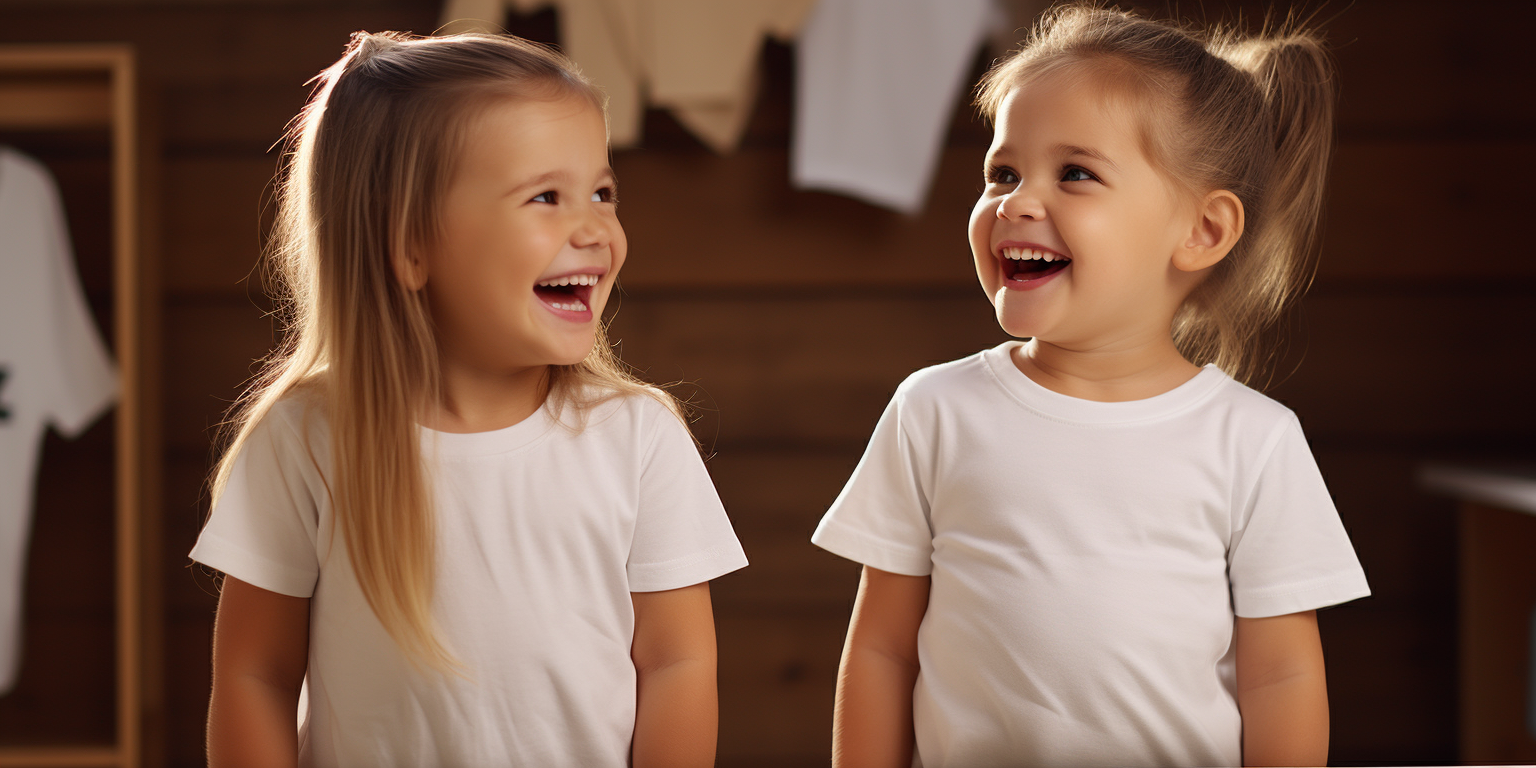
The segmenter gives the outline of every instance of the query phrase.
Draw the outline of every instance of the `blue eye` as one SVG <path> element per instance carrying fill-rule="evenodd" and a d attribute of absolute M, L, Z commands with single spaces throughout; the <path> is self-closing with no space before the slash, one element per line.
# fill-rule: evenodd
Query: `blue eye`
<path fill-rule="evenodd" d="M 556 203 L 556 193 L 553 191 L 546 191 L 532 198 L 532 202 L 538 202 L 552 204 Z"/>
<path fill-rule="evenodd" d="M 1069 166 L 1063 170 L 1061 181 L 1066 182 L 1096 180 L 1096 177 L 1085 169 L 1075 166 Z"/>

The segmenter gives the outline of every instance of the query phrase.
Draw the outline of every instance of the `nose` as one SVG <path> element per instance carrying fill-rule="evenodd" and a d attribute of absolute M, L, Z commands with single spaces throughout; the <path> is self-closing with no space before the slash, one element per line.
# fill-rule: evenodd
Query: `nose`
<path fill-rule="evenodd" d="M 1012 191 L 1003 197 L 997 208 L 997 215 L 999 219 L 1012 221 L 1022 219 L 1037 220 L 1045 218 L 1044 207 L 1037 195 L 1033 194 L 1021 183 Z"/>
<path fill-rule="evenodd" d="M 611 216 L 606 216 L 595 210 L 587 210 L 579 214 L 580 218 L 572 232 L 570 241 L 573 246 L 579 248 L 598 248 L 607 247 L 613 238 L 612 230 L 618 226 Z"/>

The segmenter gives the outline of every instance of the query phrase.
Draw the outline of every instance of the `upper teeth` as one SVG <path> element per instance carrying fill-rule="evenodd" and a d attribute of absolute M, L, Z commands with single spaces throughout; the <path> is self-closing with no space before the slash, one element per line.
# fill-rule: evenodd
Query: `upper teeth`
<path fill-rule="evenodd" d="M 1060 260 L 1066 261 L 1066 257 L 1057 255 L 1047 251 L 1024 248 L 1003 248 L 1003 255 L 1007 258 L 1013 260 L 1044 260 L 1049 262 Z"/>
<path fill-rule="evenodd" d="M 551 287 L 571 285 L 576 285 L 589 286 L 596 285 L 600 279 L 599 275 L 587 274 L 577 274 L 538 282 L 536 285 L 540 287 Z"/>

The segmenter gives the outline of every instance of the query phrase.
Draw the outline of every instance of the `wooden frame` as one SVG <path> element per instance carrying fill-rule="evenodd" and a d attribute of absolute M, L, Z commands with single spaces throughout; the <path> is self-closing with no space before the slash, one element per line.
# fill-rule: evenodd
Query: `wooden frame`
<path fill-rule="evenodd" d="M 91 128 L 108 128 L 111 144 L 113 250 L 114 354 L 118 368 L 120 394 L 116 409 L 115 479 L 116 735 L 114 744 L 0 747 L 0 766 L 91 766 L 137 768 L 144 763 L 146 702 L 155 701 L 145 670 L 158 668 L 145 640 L 158 625 L 147 614 L 160 604 L 146 588 L 146 553 L 155 551 L 144 511 L 154 507 L 146 501 L 156 491 L 159 464 L 147 417 L 149 369 L 146 363 L 146 320 L 153 310 L 141 249 L 141 172 L 135 58 L 128 45 L 4 45 L 0 47 L 0 129 L 34 131 Z"/>

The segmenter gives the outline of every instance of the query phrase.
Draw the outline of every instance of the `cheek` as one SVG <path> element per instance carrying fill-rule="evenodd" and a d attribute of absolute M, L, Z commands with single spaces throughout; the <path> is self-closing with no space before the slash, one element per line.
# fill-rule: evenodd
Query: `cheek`
<path fill-rule="evenodd" d="M 993 224 L 996 220 L 996 211 L 999 204 L 999 200 L 983 197 L 977 201 L 971 213 L 968 225 L 969 236 L 973 252 L 979 259 L 983 254 L 991 254 L 991 236 Z"/>
<path fill-rule="evenodd" d="M 615 219 L 613 223 L 610 244 L 610 250 L 612 255 L 611 272 L 616 273 L 621 269 L 627 257 L 627 237 L 621 225 Z"/>

